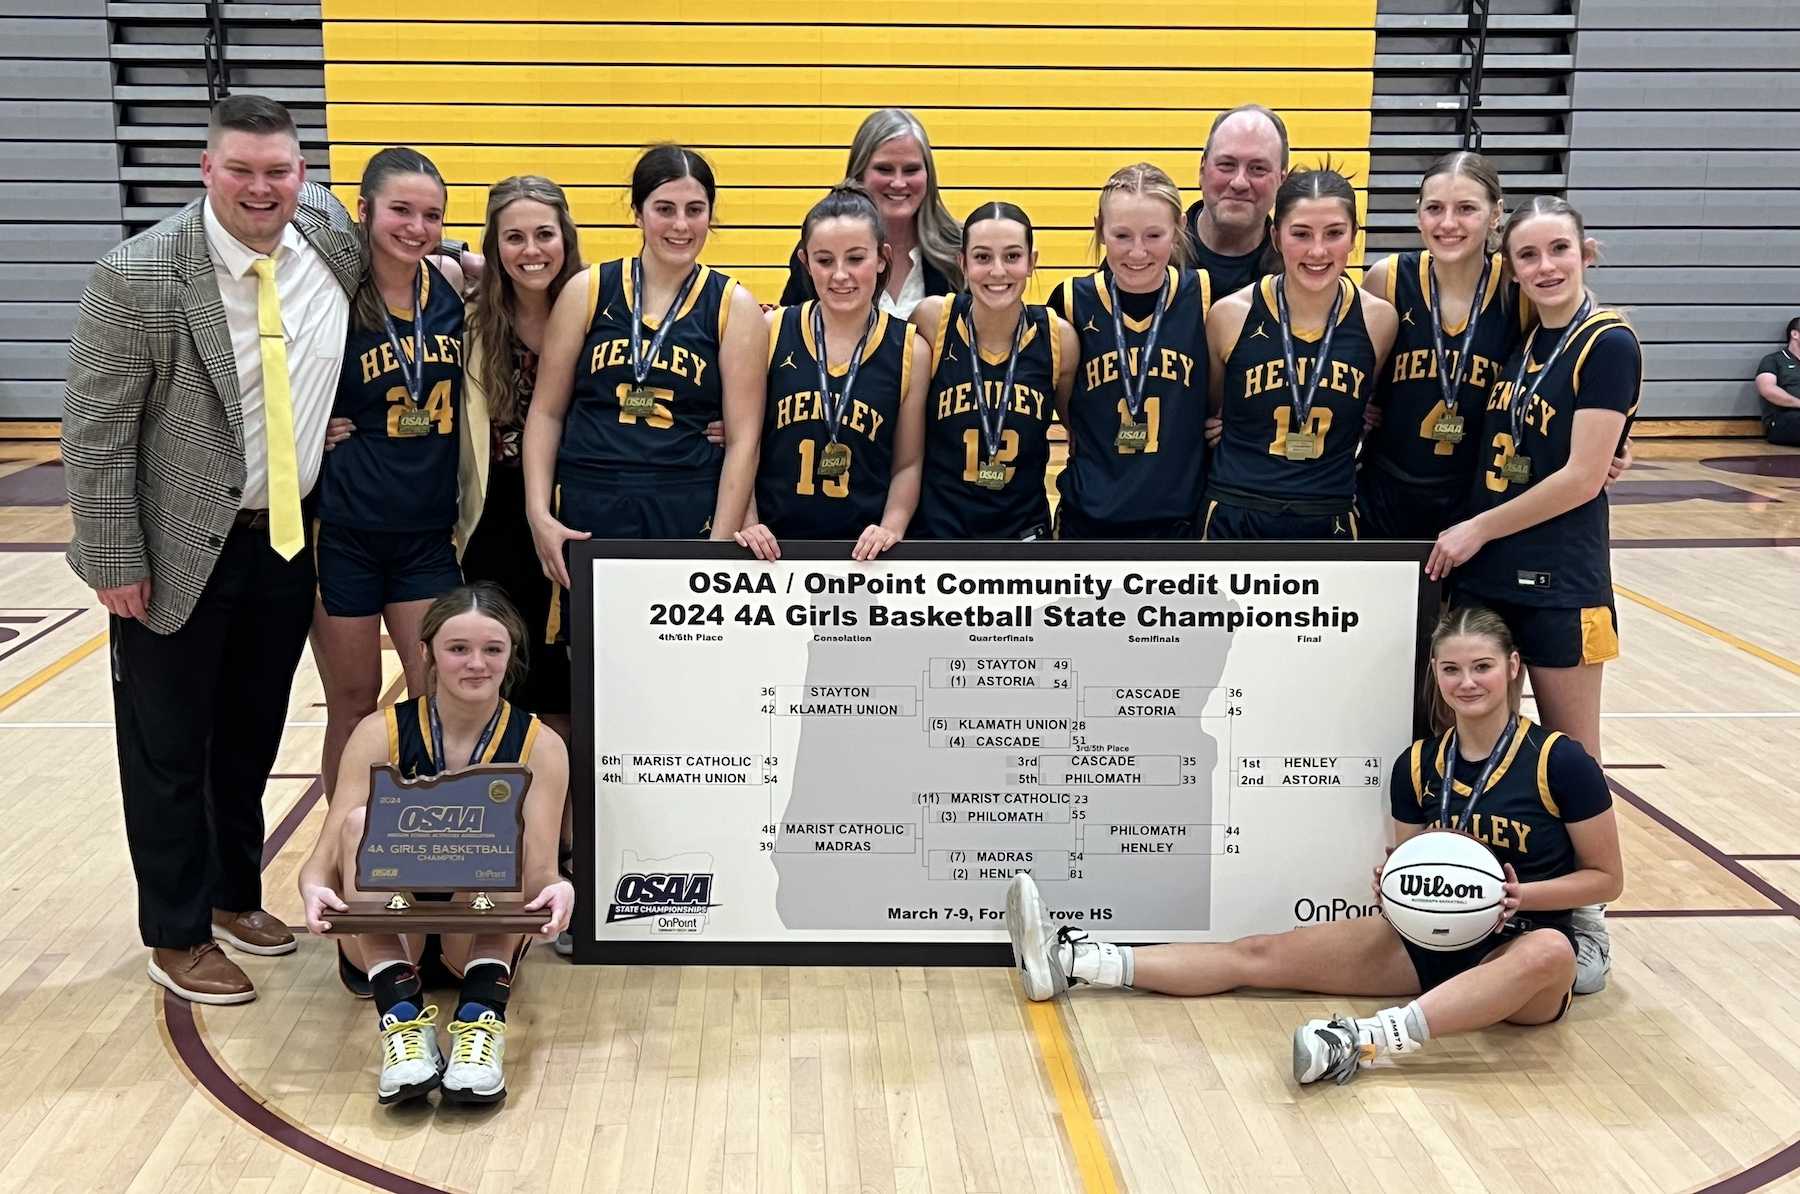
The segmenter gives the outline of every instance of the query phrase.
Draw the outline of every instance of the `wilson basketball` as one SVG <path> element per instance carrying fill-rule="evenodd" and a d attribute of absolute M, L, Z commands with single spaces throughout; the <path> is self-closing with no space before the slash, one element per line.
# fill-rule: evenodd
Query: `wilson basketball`
<path fill-rule="evenodd" d="M 1380 880 L 1381 901 L 1386 917 L 1403 938 L 1423 948 L 1439 951 L 1459 950 L 1483 938 L 1493 929 L 1503 897 L 1504 871 L 1488 847 L 1468 835 L 1437 828 L 1417 835 L 1399 846 L 1388 859 Z"/>

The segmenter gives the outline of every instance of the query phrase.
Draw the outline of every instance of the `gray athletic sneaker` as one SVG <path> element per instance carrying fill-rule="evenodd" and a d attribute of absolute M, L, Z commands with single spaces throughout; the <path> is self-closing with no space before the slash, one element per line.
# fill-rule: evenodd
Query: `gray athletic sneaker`
<path fill-rule="evenodd" d="M 1599 992 L 1605 988 L 1610 970 L 1610 940 L 1604 919 L 1604 905 L 1597 904 L 1573 909 L 1571 913 L 1571 926 L 1575 934 L 1577 967 L 1573 988 L 1574 995 L 1585 995 Z"/>
<path fill-rule="evenodd" d="M 1010 938 L 1015 964 L 1020 971 L 1026 996 L 1033 1001 L 1050 1000 L 1069 986 L 1060 956 L 1060 939 L 1045 914 L 1040 894 L 1030 875 L 1022 871 L 1015 874 L 1007 891 L 1006 923 Z"/>

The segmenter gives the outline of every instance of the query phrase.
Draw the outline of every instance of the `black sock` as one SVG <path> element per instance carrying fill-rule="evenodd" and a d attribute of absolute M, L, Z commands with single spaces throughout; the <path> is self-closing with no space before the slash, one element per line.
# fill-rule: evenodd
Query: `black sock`
<path fill-rule="evenodd" d="M 478 1020 L 483 1011 L 492 1011 L 497 1019 L 504 1022 L 510 990 L 510 972 L 503 964 L 486 962 L 471 967 L 466 971 L 460 992 L 457 1019 L 471 1023 Z"/>
<path fill-rule="evenodd" d="M 370 979 L 371 991 L 379 1019 L 393 1012 L 402 1021 L 417 1018 L 422 1007 L 422 983 L 416 967 L 408 962 L 384 968 Z"/>

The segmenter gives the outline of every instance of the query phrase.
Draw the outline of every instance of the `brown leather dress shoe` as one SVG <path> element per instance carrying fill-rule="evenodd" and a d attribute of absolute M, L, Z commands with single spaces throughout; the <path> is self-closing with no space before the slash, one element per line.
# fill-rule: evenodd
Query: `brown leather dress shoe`
<path fill-rule="evenodd" d="M 283 922 L 260 909 L 254 909 L 246 912 L 238 913 L 215 910 L 212 915 L 212 935 L 215 940 L 225 942 L 240 951 L 261 956 L 278 956 L 293 952 L 297 947 L 296 939 Z"/>
<path fill-rule="evenodd" d="M 255 988 L 242 970 L 223 953 L 215 943 L 210 941 L 183 949 L 158 948 L 153 950 L 147 971 L 152 981 L 185 999 L 202 1004 L 223 1005 L 244 1003 L 255 999 Z"/>

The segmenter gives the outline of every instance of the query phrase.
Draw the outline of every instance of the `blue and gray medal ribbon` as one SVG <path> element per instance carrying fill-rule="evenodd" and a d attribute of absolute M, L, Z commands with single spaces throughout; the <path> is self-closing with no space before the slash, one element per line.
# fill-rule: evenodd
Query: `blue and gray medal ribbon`
<path fill-rule="evenodd" d="M 681 308 L 699 275 L 699 267 L 695 266 L 683 281 L 665 313 L 651 342 L 648 354 L 644 354 L 642 331 L 645 297 L 641 258 L 633 257 L 630 264 L 633 301 L 629 328 L 632 372 L 634 388 L 642 388 Z"/>
<path fill-rule="evenodd" d="M 1460 815 L 1453 822 L 1449 815 L 1450 796 L 1453 788 L 1453 773 L 1458 756 L 1458 741 L 1456 732 L 1453 727 L 1446 740 L 1441 789 L 1439 825 L 1460 832 L 1469 832 L 1462 827 L 1468 822 L 1478 801 L 1484 793 L 1499 762 L 1511 744 L 1518 730 L 1518 715 L 1510 716 L 1506 726 L 1498 738 L 1471 788 L 1471 794 Z"/>
<path fill-rule="evenodd" d="M 428 703 L 433 755 L 440 769 L 449 771 L 449 764 L 445 754 L 442 725 L 435 697 L 430 697 Z M 469 766 L 480 762 L 495 733 L 505 705 L 503 701 L 496 705 L 496 709 L 483 730 L 468 761 Z"/>
<path fill-rule="evenodd" d="M 1525 383 L 1531 360 L 1531 353 L 1537 333 L 1542 325 L 1535 326 L 1522 347 L 1520 364 L 1512 380 L 1513 388 L 1508 410 L 1515 454 L 1519 451 L 1526 418 L 1533 398 L 1569 343 L 1576 329 L 1584 323 L 1592 310 L 1592 297 L 1584 297 L 1583 302 L 1567 326 L 1563 329 L 1553 350 L 1541 368 L 1532 377 L 1528 388 Z"/>
<path fill-rule="evenodd" d="M 1456 355 L 1453 370 L 1445 352 L 1439 288 L 1434 261 L 1428 261 L 1431 327 L 1439 381 L 1447 414 L 1453 417 L 1457 413 L 1460 395 L 1460 386 L 1468 361 L 1480 316 L 1493 262 L 1492 256 L 1484 253 L 1482 267 Z"/>
<path fill-rule="evenodd" d="M 425 322 L 424 313 L 425 277 L 426 266 L 421 262 L 415 284 L 415 299 L 413 307 L 413 327 L 414 356 L 409 364 L 402 339 L 384 300 L 381 305 L 386 335 L 398 362 L 405 387 L 414 408 L 420 407 L 423 399 L 424 334 Z"/>
<path fill-rule="evenodd" d="M 830 386 L 828 352 L 825 326 L 820 303 L 815 299 L 810 310 L 810 320 L 813 339 L 816 347 L 815 361 L 818 371 L 820 391 L 829 444 L 836 445 L 843 415 L 848 406 L 868 342 L 878 319 L 878 310 L 872 307 L 863 333 L 850 357 L 842 391 L 834 396 Z"/>
<path fill-rule="evenodd" d="M 1313 368 L 1303 392 L 1297 380 L 1297 359 L 1293 340 L 1291 314 L 1285 294 L 1285 274 L 1276 275 L 1274 285 L 1278 325 L 1281 337 L 1293 414 L 1289 435 L 1304 435 L 1320 383 L 1325 370 L 1339 317 L 1344 280 L 1340 277 L 1315 359 Z"/>
<path fill-rule="evenodd" d="M 970 366 L 977 402 L 977 410 L 986 453 L 985 460 L 992 461 L 999 452 L 1009 405 L 1013 391 L 1015 372 L 1028 324 L 1027 311 L 1021 306 L 1018 323 L 1007 362 L 1002 389 L 992 409 L 992 418 L 990 426 L 990 407 L 986 398 L 972 296 L 968 296 L 965 312 L 969 330 Z"/>
<path fill-rule="evenodd" d="M 1109 270 L 1105 275 L 1119 361 L 1120 381 L 1130 419 L 1136 422 L 1143 407 L 1151 362 L 1168 298 L 1168 285 L 1166 275 L 1159 286 L 1155 308 L 1140 357 L 1141 371 L 1134 372 L 1126 340 L 1119 294 L 1115 278 Z"/>

